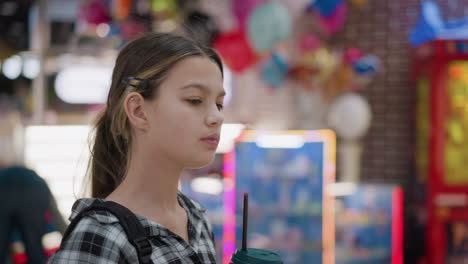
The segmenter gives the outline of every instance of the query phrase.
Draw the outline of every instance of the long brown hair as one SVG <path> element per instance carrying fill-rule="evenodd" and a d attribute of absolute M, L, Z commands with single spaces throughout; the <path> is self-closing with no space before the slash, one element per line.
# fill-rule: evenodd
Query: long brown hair
<path fill-rule="evenodd" d="M 128 43 L 118 54 L 112 76 L 112 81 L 105 108 L 99 117 L 94 132 L 94 141 L 91 148 L 91 156 L 88 170 L 91 181 L 91 189 L 92 197 L 106 198 L 120 184 L 126 174 L 131 153 L 129 151 L 132 141 L 131 127 L 123 106 L 126 95 L 130 92 L 138 92 L 146 99 L 151 100 L 157 97 L 158 88 L 174 64 L 190 56 L 204 56 L 216 63 L 222 73 L 223 69 L 221 59 L 211 48 L 205 47 L 186 37 L 168 33 L 148 33 Z M 136 89 L 124 81 L 129 77 L 147 79 L 150 89 Z"/>

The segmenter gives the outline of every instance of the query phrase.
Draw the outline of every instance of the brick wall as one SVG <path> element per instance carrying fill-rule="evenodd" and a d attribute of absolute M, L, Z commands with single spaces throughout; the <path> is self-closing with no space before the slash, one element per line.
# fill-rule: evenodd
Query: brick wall
<path fill-rule="evenodd" d="M 334 45 L 340 47 L 347 47 L 356 46 L 369 53 L 373 53 L 382 59 L 384 70 L 363 93 L 370 103 L 373 111 L 373 121 L 369 132 L 364 141 L 365 148 L 362 159 L 362 180 L 374 182 L 387 182 L 398 183 L 406 186 L 414 174 L 414 124 L 415 90 L 409 80 L 410 48 L 407 41 L 409 32 L 418 19 L 420 12 L 420 1 L 410 0 L 394 0 L 390 1 L 374 0 L 369 0 L 368 4 L 361 7 L 351 6 L 349 12 L 348 20 L 343 30 L 331 40 Z M 446 19 L 460 18 L 468 15 L 468 2 L 464 0 L 438 0 Z"/>
<path fill-rule="evenodd" d="M 405 190 L 405 235 L 406 263 L 414 263 L 413 257 L 421 253 L 423 237 L 424 234 L 419 232 L 415 223 L 416 216 L 414 210 L 416 202 L 421 196 L 421 192 L 417 191 L 414 157 L 415 131 L 415 87 L 411 84 L 409 75 L 411 58 L 411 52 L 407 39 L 410 31 L 420 15 L 420 0 L 369 0 L 367 5 L 361 7 L 351 6 L 347 23 L 344 29 L 332 39 L 333 45 L 340 47 L 356 46 L 367 52 L 375 54 L 383 60 L 384 73 L 379 75 L 363 94 L 368 100 L 373 110 L 373 121 L 368 134 L 364 140 L 364 147 L 362 158 L 361 180 L 367 182 L 382 182 L 400 184 Z M 468 0 L 437 0 L 445 20 L 468 16 Z M 411 239 L 416 235 L 420 237 Z"/>

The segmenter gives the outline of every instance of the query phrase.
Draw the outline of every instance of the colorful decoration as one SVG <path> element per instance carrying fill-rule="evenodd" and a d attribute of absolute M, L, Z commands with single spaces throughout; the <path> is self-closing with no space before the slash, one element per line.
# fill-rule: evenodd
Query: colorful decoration
<path fill-rule="evenodd" d="M 232 1 L 232 10 L 237 19 L 239 28 L 244 30 L 247 26 L 249 16 L 252 14 L 253 10 L 254 10 L 260 5 L 266 2 L 266 0 L 234 0 L 236 1 Z"/>
<path fill-rule="evenodd" d="M 292 24 L 291 17 L 286 7 L 279 2 L 268 2 L 270 3 L 263 4 L 257 7 L 253 12 L 248 21 L 248 35 L 254 49 L 259 52 L 271 51 L 279 42 L 287 39 L 290 33 Z"/>
<path fill-rule="evenodd" d="M 346 93 L 334 99 L 329 108 L 327 119 L 329 126 L 335 130 L 338 136 L 345 140 L 357 140 L 364 136 L 369 128 L 372 117 L 371 109 L 368 102 L 361 95 L 354 93 Z"/>
<path fill-rule="evenodd" d="M 88 1 L 83 5 L 82 5 L 79 11 L 79 15 L 80 19 L 81 19 L 87 23 L 93 25 L 98 25 L 102 23 L 108 23 L 110 20 L 109 8 L 106 6 L 105 1 L 99 0 L 90 0 L 92 1 Z"/>
<path fill-rule="evenodd" d="M 264 65 L 262 72 L 262 79 L 267 83 L 276 88 L 282 85 L 286 79 L 289 69 L 289 67 L 285 59 L 279 54 L 275 53 L 272 56 L 269 62 Z"/>
<path fill-rule="evenodd" d="M 331 15 L 335 12 L 339 5 L 343 3 L 343 0 L 314 0 L 316 1 L 312 1 L 312 3 L 309 8 L 310 9 L 317 11 L 320 15 L 326 16 L 330 16 Z"/>
<path fill-rule="evenodd" d="M 353 65 L 355 72 L 361 75 L 367 76 L 371 76 L 378 72 L 379 71 L 381 67 L 381 63 L 378 57 L 377 57 L 373 55 L 366 55 L 355 62 Z"/>
<path fill-rule="evenodd" d="M 344 58 L 345 62 L 348 63 L 353 64 L 361 58 L 363 57 L 363 53 L 360 49 L 353 47 L 354 48 L 349 48 L 345 51 Z"/>
<path fill-rule="evenodd" d="M 323 93 L 323 97 L 327 100 L 329 100 L 334 97 L 346 91 L 353 91 L 356 89 L 354 85 L 353 80 L 354 74 L 352 68 L 348 65 L 344 64 L 340 64 L 334 72 L 333 74 L 333 78 L 330 78 L 324 85 Z"/>
<path fill-rule="evenodd" d="M 234 32 L 222 33 L 218 36 L 214 42 L 213 46 L 220 54 L 223 58 L 224 61 L 233 72 L 239 73 L 251 66 L 258 61 L 258 57 L 252 49 L 243 31 L 232 31 Z"/>
<path fill-rule="evenodd" d="M 335 33 L 340 30 L 343 26 L 345 22 L 347 15 L 347 6 L 345 2 L 341 2 L 336 8 L 330 15 L 325 15 L 319 14 L 318 17 L 318 21 L 321 28 L 324 32 L 325 34 L 330 35 Z"/>
<path fill-rule="evenodd" d="M 304 34 L 299 40 L 299 47 L 300 51 L 305 52 L 313 52 L 317 50 L 320 46 L 321 44 L 321 40 L 314 34 Z"/>
<path fill-rule="evenodd" d="M 357 48 L 350 48 L 344 51 L 334 50 L 327 47 L 326 39 L 343 27 L 348 12 L 346 0 L 221 0 L 217 1 L 205 0 L 192 1 L 188 0 L 150 0 L 147 7 L 157 19 L 157 24 L 152 24 L 145 18 L 133 15 L 136 9 L 142 11 L 138 1 L 128 0 L 86 0 L 80 11 L 81 19 L 86 22 L 85 35 L 94 34 L 98 37 L 105 38 L 108 44 L 117 49 L 121 48 L 125 43 L 150 30 L 153 25 L 156 30 L 170 31 L 178 22 L 182 21 L 182 27 L 190 37 L 205 45 L 214 47 L 222 57 L 225 63 L 236 75 L 251 67 L 260 76 L 262 80 L 274 88 L 282 86 L 287 79 L 293 80 L 306 90 L 322 89 L 321 93 L 327 101 L 347 91 L 355 91 L 366 86 L 381 68 L 381 64 L 378 58 L 372 55 L 366 55 Z M 305 17 L 301 23 L 305 27 L 297 27 L 292 37 L 293 18 Z M 468 50 L 468 44 L 457 43 L 453 46 L 458 50 Z M 368 0 L 350 0 L 354 3 L 364 3 Z M 256 68 L 252 67 L 261 61 L 263 66 Z M 455 69 L 452 74 L 460 75 Z M 451 23 L 446 27 L 454 27 Z"/>
<path fill-rule="evenodd" d="M 421 15 L 417 23 L 410 34 L 409 39 L 411 45 L 416 46 L 423 44 L 436 39 L 455 40 L 468 39 L 468 17 L 451 21 L 443 21 L 439 6 L 433 1 L 424 1 L 421 5 Z"/>

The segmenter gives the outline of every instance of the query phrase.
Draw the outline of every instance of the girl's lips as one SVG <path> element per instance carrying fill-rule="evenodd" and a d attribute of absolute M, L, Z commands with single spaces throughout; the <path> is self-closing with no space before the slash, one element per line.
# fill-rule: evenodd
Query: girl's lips
<path fill-rule="evenodd" d="M 217 146 L 219 142 L 219 140 L 218 139 L 214 139 L 206 138 L 204 139 L 200 139 L 204 142 L 211 145 Z"/>

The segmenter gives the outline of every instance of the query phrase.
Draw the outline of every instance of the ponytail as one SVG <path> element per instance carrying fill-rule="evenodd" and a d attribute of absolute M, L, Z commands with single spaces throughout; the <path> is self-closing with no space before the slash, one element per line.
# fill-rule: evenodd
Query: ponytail
<path fill-rule="evenodd" d="M 129 151 L 128 150 L 128 144 L 123 136 L 112 131 L 112 120 L 107 110 L 105 110 L 99 118 L 95 128 L 95 132 L 94 143 L 92 148 L 90 164 L 91 180 L 91 189 L 92 197 L 99 198 L 105 198 L 121 183 L 126 173 L 127 169 Z"/>

